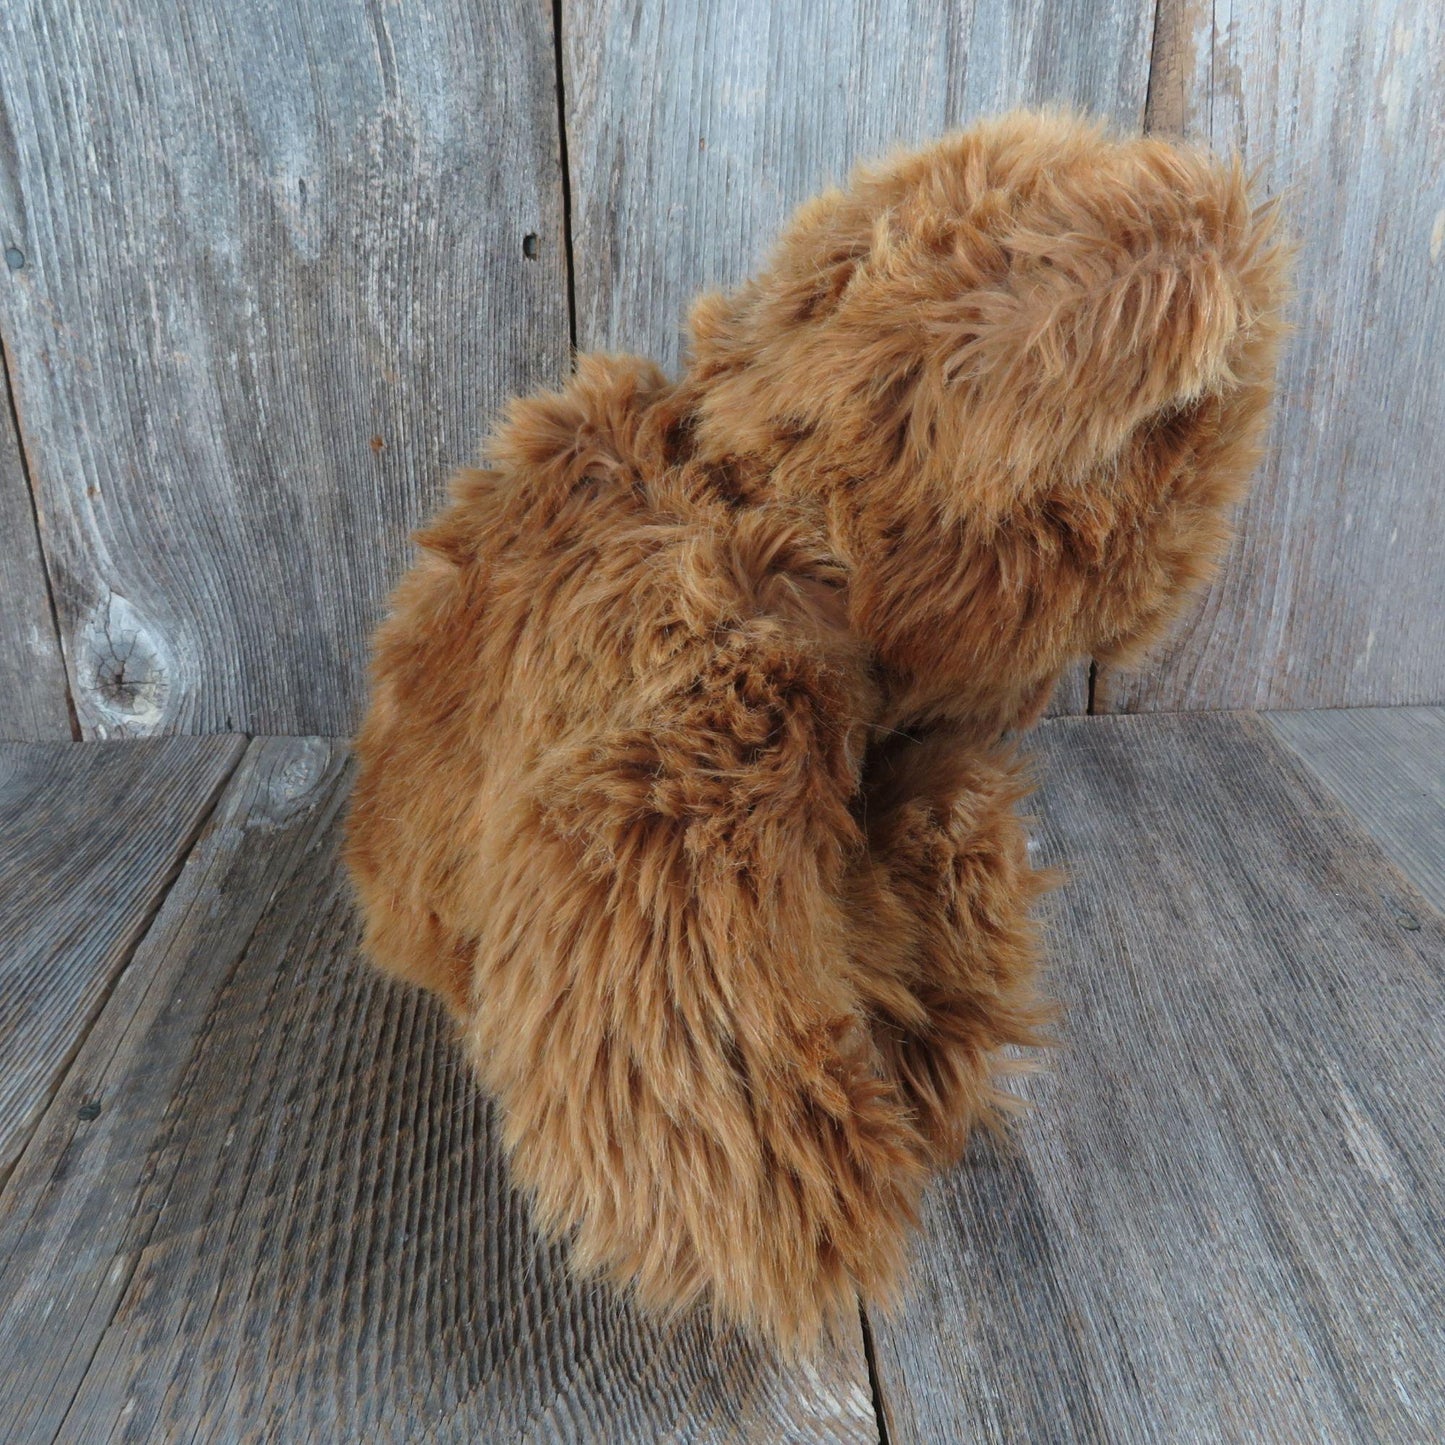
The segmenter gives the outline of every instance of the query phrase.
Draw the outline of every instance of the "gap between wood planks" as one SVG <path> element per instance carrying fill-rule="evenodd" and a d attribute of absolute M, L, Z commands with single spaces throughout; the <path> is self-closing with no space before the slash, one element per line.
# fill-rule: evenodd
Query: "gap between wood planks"
<path fill-rule="evenodd" d="M 214 781 L 211 791 L 190 826 L 182 836 L 172 865 L 162 877 L 153 900 L 138 921 L 133 938 L 123 950 L 122 959 L 99 994 L 70 1047 L 58 1062 L 44 1088 L 42 1100 L 12 1159 L 0 1168 L 0 1194 L 19 1164 L 97 1023 L 103 1016 L 111 998 L 149 934 L 224 795 L 236 770 L 247 754 L 250 740 L 245 738 L 232 759 Z"/>
<path fill-rule="evenodd" d="M 567 294 L 567 309 L 570 346 L 569 371 L 575 370 L 578 340 L 573 242 L 572 193 L 568 142 L 563 41 L 563 0 L 554 0 L 552 9 L 555 85 L 562 198 L 563 239 Z"/>
<path fill-rule="evenodd" d="M 18 456 L 27 494 L 41 572 L 45 588 L 47 609 L 61 666 L 65 705 L 72 741 L 80 741 L 82 736 L 74 699 L 68 654 L 59 623 L 49 559 L 40 522 L 40 514 L 26 434 L 20 422 L 19 410 L 11 378 L 10 347 L 0 334 L 0 374 L 5 390 L 5 402 L 16 440 Z M 4 1176 L 0 1176 L 0 1187 L 3 1187 Z"/>
<path fill-rule="evenodd" d="M 880 1445 L 891 1445 L 888 1421 L 890 1416 L 883 1390 L 881 1376 L 878 1365 L 873 1329 L 865 1305 L 859 1300 L 859 1317 L 869 1384 Z"/>

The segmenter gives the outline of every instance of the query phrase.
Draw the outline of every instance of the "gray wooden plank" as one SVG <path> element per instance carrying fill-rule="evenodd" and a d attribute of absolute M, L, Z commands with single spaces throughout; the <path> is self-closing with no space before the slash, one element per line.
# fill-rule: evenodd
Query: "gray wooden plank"
<path fill-rule="evenodd" d="M 523 0 L 422 0 L 404 5 L 160 0 L 137 6 L 114 0 L 23 0 L 0 8 L 0 89 L 6 126 L 0 150 L 0 235 L 21 263 L 0 273 L 0 326 L 9 345 L 81 725 L 87 737 L 162 731 L 350 732 L 362 697 L 366 635 L 406 556 L 408 532 L 440 499 L 447 470 L 474 457 L 490 412 L 506 393 L 556 379 L 566 370 L 568 328 L 554 56 L 548 8 Z"/>
<path fill-rule="evenodd" d="M 1045 709 L 1045 717 L 1055 717 L 1086 714 L 1089 710 L 1090 696 L 1090 664 L 1088 660 L 1081 660 L 1068 668 L 1060 679 Z"/>
<path fill-rule="evenodd" d="M 49 595 L 32 500 L 25 472 L 6 370 L 0 366 L 0 538 L 5 539 L 0 548 L 0 738 L 20 740 L 67 739 L 72 735 L 66 699 L 66 676 Z"/>
<path fill-rule="evenodd" d="M 1437 119 L 1445 88 L 1445 32 L 1437 0 L 1216 0 L 1164 0 L 1151 116 L 1158 129 L 1239 148 L 1270 193 L 1285 192 L 1287 223 L 1298 239 L 1296 333 L 1284 357 L 1271 450 L 1219 578 L 1154 665 L 1114 688 L 1120 709 L 1295 708 L 1438 703 L 1445 699 L 1445 562 L 1436 541 L 1445 525 L 1438 464 L 1445 451 L 1445 374 L 1438 341 L 1445 328 L 1445 134 Z"/>
<path fill-rule="evenodd" d="M 173 739 L 131 748 L 60 743 L 0 743 L 0 1061 L 0 1182 L 7 1175 L 57 1086 L 59 1074 L 73 1055 L 146 927 L 244 746 L 239 738 Z"/>
<path fill-rule="evenodd" d="M 606 1290 L 570 1281 L 559 1249 L 536 1239 L 499 1159 L 497 1122 L 473 1086 L 439 1007 L 374 975 L 358 958 L 356 922 L 333 853 L 338 797 L 333 764 L 312 763 L 303 742 L 255 744 L 137 956 L 0 1203 L 1 1358 L 25 1367 L 0 1373 L 0 1411 L 19 1440 L 268 1440 L 877 1441 L 861 1336 L 813 1369 L 790 1369 L 696 1320 L 663 1327 L 643 1320 Z M 78 1127 L 76 1113 L 86 1099 L 102 1100 L 101 1118 Z M 274 780 L 296 774 L 277 822 Z"/>
<path fill-rule="evenodd" d="M 1445 912 L 1445 708 L 1391 708 L 1265 714 L 1265 721 L 1369 832 L 1436 908 Z"/>
<path fill-rule="evenodd" d="M 1052 909 L 1053 984 L 1064 1005 L 1064 1048 L 1022 1087 L 1035 1104 L 1006 1143 L 982 1141 L 930 1197 L 914 1293 L 896 1320 L 874 1320 L 879 1371 L 895 1440 L 1420 1441 L 1445 1435 L 1445 1151 L 1438 1115 L 1445 1078 L 1445 923 L 1255 717 L 1212 716 L 1064 719 L 1042 728 L 1041 856 L 1070 874 Z"/>

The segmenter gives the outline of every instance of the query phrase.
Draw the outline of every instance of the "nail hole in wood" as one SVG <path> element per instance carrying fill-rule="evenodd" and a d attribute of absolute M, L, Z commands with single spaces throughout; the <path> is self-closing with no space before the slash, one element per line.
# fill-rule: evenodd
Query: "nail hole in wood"
<path fill-rule="evenodd" d="M 538 237 L 535 233 L 528 233 L 523 240 L 523 254 L 528 259 L 537 259 L 539 247 Z"/>

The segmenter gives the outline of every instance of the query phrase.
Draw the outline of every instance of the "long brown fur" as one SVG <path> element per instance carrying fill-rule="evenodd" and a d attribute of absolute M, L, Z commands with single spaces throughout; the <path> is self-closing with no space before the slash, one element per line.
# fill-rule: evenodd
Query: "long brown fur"
<path fill-rule="evenodd" d="M 1001 1046 L 1036 1042 L 1040 1018 L 1030 906 L 1040 887 L 1013 807 L 1028 787 L 1000 732 L 1030 722 L 1070 659 L 1136 657 L 1214 564 L 1257 452 L 1274 368 L 1284 270 L 1270 210 L 1253 207 L 1239 168 L 1155 141 L 1116 141 L 1078 120 L 1015 113 L 869 170 L 801 208 L 759 278 L 694 306 L 690 360 L 676 383 L 635 357 L 583 356 L 565 389 L 516 401 L 489 445 L 491 469 L 462 473 L 379 632 L 348 850 L 374 960 L 447 1000 L 482 1084 L 498 1099 L 511 1166 L 545 1228 L 570 1235 L 577 1268 L 602 1273 L 661 1311 L 702 1303 L 788 1348 L 806 1348 L 856 1303 L 894 1295 L 921 1186 L 1001 1104 L 990 1078 Z"/>

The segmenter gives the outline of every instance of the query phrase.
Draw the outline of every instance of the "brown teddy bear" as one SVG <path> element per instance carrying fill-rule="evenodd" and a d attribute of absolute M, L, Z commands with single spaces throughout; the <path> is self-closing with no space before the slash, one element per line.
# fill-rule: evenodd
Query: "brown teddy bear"
<path fill-rule="evenodd" d="M 564 390 L 516 401 L 489 445 L 490 469 L 462 473 L 379 633 L 348 848 L 374 960 L 447 1001 L 482 1085 L 497 1099 L 513 1174 L 545 1229 L 570 1234 L 575 1266 L 631 1286 L 644 1306 L 673 1310 L 699 1301 L 790 1349 L 811 1347 L 830 1323 L 894 1292 L 922 1184 L 1003 1101 L 990 1080 L 1002 1045 L 1034 1043 L 1040 1018 L 1030 906 L 1040 888 L 1013 806 L 1027 788 L 1002 734 L 1032 722 L 1071 659 L 1136 657 L 1213 565 L 1257 452 L 1275 365 L 1284 268 L 1270 207 L 1254 208 L 1239 168 L 1154 140 L 1119 141 L 1071 118 L 1013 114 L 873 168 L 801 207 L 759 278 L 693 308 L 689 364 L 676 383 L 635 357 L 583 356 Z"/>

